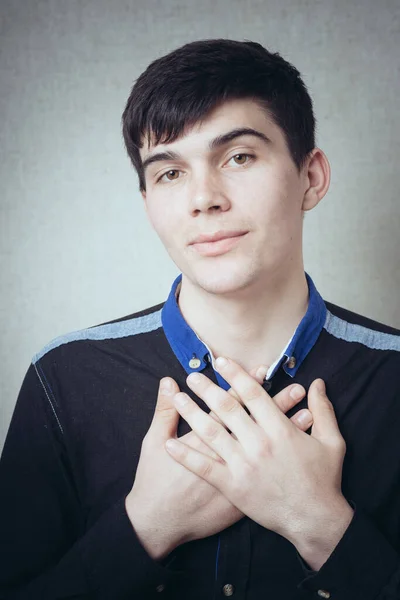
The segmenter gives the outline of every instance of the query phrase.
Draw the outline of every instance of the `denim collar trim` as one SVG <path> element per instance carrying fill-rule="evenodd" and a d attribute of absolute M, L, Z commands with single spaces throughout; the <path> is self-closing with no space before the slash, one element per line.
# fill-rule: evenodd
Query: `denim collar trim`
<path fill-rule="evenodd" d="M 185 320 L 180 310 L 176 296 L 177 289 L 182 279 L 181 273 L 173 283 L 168 297 L 161 312 L 161 318 L 164 331 L 170 346 L 187 374 L 204 370 L 208 362 L 212 361 L 212 354 L 208 347 L 197 335 Z M 325 322 L 327 311 L 324 301 L 318 292 L 310 276 L 305 273 L 309 290 L 309 301 L 306 313 L 297 327 L 291 339 L 278 360 L 268 374 L 270 380 L 281 366 L 290 377 L 294 378 L 302 363 L 316 342 L 321 332 Z M 227 382 L 215 371 L 219 385 L 225 389 L 229 389 Z"/>

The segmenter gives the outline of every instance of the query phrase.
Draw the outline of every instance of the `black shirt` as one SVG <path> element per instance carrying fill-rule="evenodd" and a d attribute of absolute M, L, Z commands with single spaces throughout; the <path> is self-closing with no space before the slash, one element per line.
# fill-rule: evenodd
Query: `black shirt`
<path fill-rule="evenodd" d="M 307 388 L 316 377 L 324 378 L 347 449 L 343 470 L 342 492 L 355 509 L 354 518 L 333 553 L 317 573 L 308 570 L 291 542 L 245 517 L 217 535 L 178 546 L 163 562 L 153 561 L 138 541 L 123 504 L 134 480 L 142 442 L 152 420 L 160 378 L 169 376 L 175 379 L 181 390 L 194 397 L 185 382 L 187 374 L 198 369 L 227 390 L 228 384 L 216 374 L 208 348 L 183 319 L 175 297 L 180 278 L 174 282 L 167 302 L 119 320 L 57 338 L 33 358 L 19 394 L 0 464 L 0 599 L 142 599 L 210 600 L 229 596 L 241 600 L 322 598 L 376 600 L 400 600 L 400 413 L 399 408 L 400 332 L 323 301 L 307 275 L 310 293 L 308 311 L 276 364 L 270 370 L 264 387 L 273 395 L 294 381 Z M 189 432 L 188 424 L 180 419 L 179 436 Z M 305 398 L 288 416 L 308 405 Z M 205 411 L 210 411 L 202 400 L 194 398 Z"/>

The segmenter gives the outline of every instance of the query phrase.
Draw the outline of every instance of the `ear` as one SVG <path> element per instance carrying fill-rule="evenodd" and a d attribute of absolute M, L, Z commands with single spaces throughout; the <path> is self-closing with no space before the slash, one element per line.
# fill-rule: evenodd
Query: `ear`
<path fill-rule="evenodd" d="M 304 168 L 305 170 L 305 177 L 306 187 L 303 199 L 302 208 L 303 211 L 307 211 L 313 209 L 327 193 L 330 183 L 330 166 L 327 158 L 324 152 L 318 148 L 314 148 L 311 153 Z"/>

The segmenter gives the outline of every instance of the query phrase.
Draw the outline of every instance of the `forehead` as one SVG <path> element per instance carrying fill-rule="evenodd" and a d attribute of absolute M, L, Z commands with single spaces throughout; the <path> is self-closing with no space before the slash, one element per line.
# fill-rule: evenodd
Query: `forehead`
<path fill-rule="evenodd" d="M 254 100 L 246 99 L 240 99 L 226 101 L 214 109 L 198 122 L 186 128 L 178 138 L 172 142 L 155 144 L 154 136 L 149 135 L 144 138 L 140 152 L 142 160 L 155 150 L 176 148 L 181 150 L 193 148 L 206 149 L 210 140 L 219 135 L 236 128 L 243 127 L 252 128 L 263 132 L 273 141 L 283 137 L 280 129 L 275 123 L 272 116 L 268 114 L 267 110 Z"/>

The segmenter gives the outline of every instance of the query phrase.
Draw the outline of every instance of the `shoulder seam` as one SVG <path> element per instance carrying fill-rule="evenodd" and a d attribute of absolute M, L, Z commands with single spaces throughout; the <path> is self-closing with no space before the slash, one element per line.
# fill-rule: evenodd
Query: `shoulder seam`
<path fill-rule="evenodd" d="M 76 341 L 82 341 L 86 340 L 99 341 L 109 339 L 117 339 L 150 332 L 158 329 L 162 327 L 161 314 L 162 308 L 158 311 L 126 320 L 109 323 L 75 331 L 55 338 L 33 357 L 33 365 L 50 351 L 60 346 Z"/>
<path fill-rule="evenodd" d="M 347 321 L 333 314 L 328 309 L 327 312 L 324 328 L 327 332 L 336 338 L 349 342 L 359 343 L 373 350 L 394 351 L 400 352 L 400 335 L 388 333 L 373 329 Z"/>
<path fill-rule="evenodd" d="M 46 387 L 39 372 L 37 367 L 37 363 L 32 363 L 35 369 L 35 371 L 44 391 L 48 401 L 50 405 L 57 422 L 57 423 L 62 434 L 64 434 L 64 432 L 57 414 Z"/>

